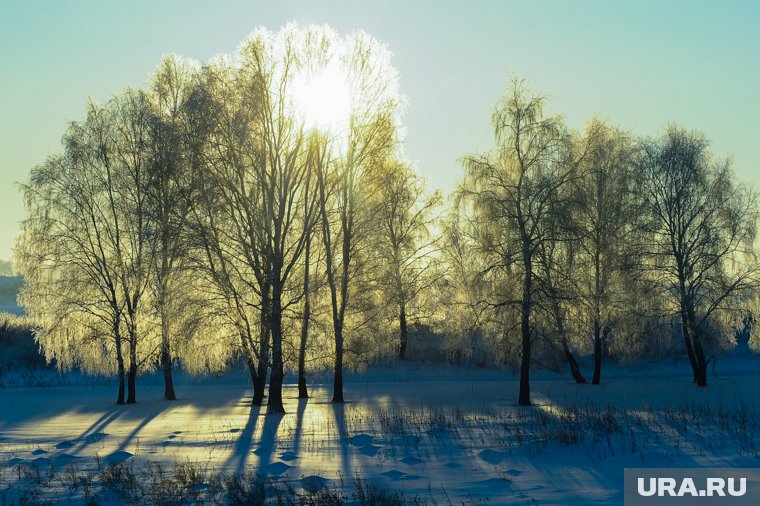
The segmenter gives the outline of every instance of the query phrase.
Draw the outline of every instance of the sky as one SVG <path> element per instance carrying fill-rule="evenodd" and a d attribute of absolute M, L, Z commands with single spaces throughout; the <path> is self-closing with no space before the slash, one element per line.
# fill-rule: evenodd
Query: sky
<path fill-rule="evenodd" d="M 343 35 L 359 27 L 387 45 L 394 55 L 392 62 L 400 74 L 400 88 L 407 98 L 405 155 L 432 186 L 447 193 L 454 189 L 463 172 L 458 161 L 464 155 L 482 152 L 494 147 L 490 117 L 512 74 L 526 79 L 532 88 L 551 97 L 548 112 L 564 114 L 568 125 L 580 129 L 594 114 L 625 130 L 644 136 L 656 136 L 671 122 L 706 133 L 717 156 L 732 156 L 737 177 L 760 189 L 760 29 L 760 1 L 615 1 L 593 0 L 553 1 L 373 1 L 135 0 L 125 1 L 87 0 L 0 0 L 0 259 L 9 258 L 25 210 L 16 182 L 25 181 L 31 168 L 58 150 L 68 122 L 83 118 L 87 97 L 103 102 L 128 86 L 143 86 L 163 55 L 172 53 L 203 61 L 221 53 L 232 53 L 247 34 L 262 25 L 275 31 L 288 22 L 328 24 Z"/>

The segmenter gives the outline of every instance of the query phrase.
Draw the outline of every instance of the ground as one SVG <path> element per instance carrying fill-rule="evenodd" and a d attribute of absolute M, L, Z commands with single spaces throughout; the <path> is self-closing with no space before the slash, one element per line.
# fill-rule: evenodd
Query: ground
<path fill-rule="evenodd" d="M 707 389 L 693 386 L 683 363 L 610 370 L 602 385 L 577 385 L 563 376 L 541 372 L 532 384 L 533 407 L 516 407 L 517 378 L 509 371 L 436 367 L 370 370 L 362 375 L 351 375 L 345 387 L 346 404 L 332 405 L 330 384 L 312 385 L 310 400 L 298 400 L 295 385 L 284 387 L 286 415 L 274 416 L 250 404 L 251 390 L 234 378 L 205 384 L 178 377 L 178 402 L 161 401 L 163 390 L 157 378 L 146 378 L 140 385 L 138 405 L 116 407 L 114 384 L 77 382 L 45 387 L 14 387 L 0 390 L 0 504 L 21 503 L 33 481 L 33 467 L 46 475 L 89 469 L 96 482 L 110 464 L 128 464 L 136 469 L 158 463 L 165 468 L 187 463 L 201 471 L 197 490 L 203 490 L 212 473 L 252 471 L 286 484 L 298 493 L 326 489 L 340 491 L 350 504 L 358 478 L 430 504 L 622 504 L 624 467 L 759 467 L 760 423 L 759 362 L 746 360 L 728 363 Z M 100 488 L 87 492 L 39 477 L 37 497 L 69 503 L 84 502 L 90 492 L 102 502 L 119 502 L 119 497 Z"/>

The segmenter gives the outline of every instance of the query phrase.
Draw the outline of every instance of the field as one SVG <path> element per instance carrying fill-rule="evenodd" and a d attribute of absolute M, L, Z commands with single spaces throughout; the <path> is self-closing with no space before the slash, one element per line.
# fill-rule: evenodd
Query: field
<path fill-rule="evenodd" d="M 179 377 L 180 401 L 161 401 L 162 388 L 157 378 L 144 378 L 137 406 L 115 406 L 112 384 L 70 381 L 54 386 L 0 389 L 0 504 L 66 503 L 243 504 L 264 500 L 289 504 L 622 504 L 622 476 L 625 467 L 759 467 L 760 399 L 756 390 L 760 367 L 755 359 L 728 361 L 706 390 L 692 386 L 684 364 L 610 371 L 602 386 L 576 385 L 562 377 L 543 372 L 533 384 L 534 407 L 519 408 L 514 403 L 518 380 L 508 371 L 440 367 L 376 369 L 349 378 L 344 405 L 331 405 L 329 385 L 313 385 L 310 400 L 299 400 L 294 386 L 285 387 L 287 415 L 267 416 L 264 409 L 250 406 L 250 390 L 234 375 L 201 385 Z"/>

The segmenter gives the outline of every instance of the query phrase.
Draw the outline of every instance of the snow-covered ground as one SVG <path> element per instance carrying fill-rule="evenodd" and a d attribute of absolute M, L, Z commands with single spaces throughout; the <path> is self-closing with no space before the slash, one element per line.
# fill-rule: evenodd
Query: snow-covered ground
<path fill-rule="evenodd" d="M 204 384 L 178 378 L 179 402 L 160 401 L 163 389 L 157 381 L 142 381 L 137 405 L 116 407 L 114 386 L 77 384 L 40 388 L 0 388 L 0 489 L 6 502 L 20 494 L 25 484 L 18 469 L 34 463 L 43 470 L 70 467 L 103 469 L 108 462 L 157 463 L 168 466 L 186 461 L 207 471 L 242 471 L 248 468 L 283 480 L 297 489 L 323 486 L 350 490 L 354 476 L 432 503 L 545 504 L 622 504 L 623 469 L 627 467 L 760 467 L 760 391 L 760 361 L 749 359 L 724 362 L 720 377 L 711 376 L 708 389 L 693 387 L 683 364 L 631 369 L 612 368 L 602 386 L 576 385 L 563 376 L 541 373 L 532 384 L 533 408 L 516 407 L 517 379 L 508 371 L 436 367 L 374 370 L 348 378 L 345 405 L 330 404 L 330 385 L 312 385 L 310 400 L 297 400 L 294 386 L 285 387 L 286 416 L 267 416 L 264 408 L 250 407 L 251 392 L 245 385 L 227 381 Z"/>

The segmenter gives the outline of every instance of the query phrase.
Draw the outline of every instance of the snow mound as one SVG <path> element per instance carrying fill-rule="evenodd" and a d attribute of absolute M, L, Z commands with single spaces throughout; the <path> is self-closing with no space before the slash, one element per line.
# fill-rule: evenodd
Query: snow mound
<path fill-rule="evenodd" d="M 389 471 L 382 473 L 381 474 L 391 479 L 392 480 L 397 481 L 401 479 L 405 474 L 406 473 L 396 470 L 389 470 Z"/>
<path fill-rule="evenodd" d="M 99 432 L 91 434 L 84 438 L 85 443 L 94 443 L 98 442 L 102 440 L 109 435 L 109 434 L 102 432 Z"/>
<path fill-rule="evenodd" d="M 311 475 L 302 478 L 301 481 L 303 487 L 306 491 L 310 493 L 314 493 L 318 492 L 326 487 L 330 480 L 320 476 L 316 475 Z"/>
<path fill-rule="evenodd" d="M 119 450 L 110 454 L 104 458 L 104 461 L 109 464 L 119 464 L 124 462 L 134 456 L 130 452 Z"/>
<path fill-rule="evenodd" d="M 381 448 L 375 445 L 369 444 L 358 449 L 358 452 L 363 455 L 370 457 L 373 457 L 377 455 Z"/>
<path fill-rule="evenodd" d="M 424 462 L 420 459 L 413 457 L 409 456 L 402 459 L 399 461 L 407 465 L 412 466 L 418 465 Z"/>
<path fill-rule="evenodd" d="M 359 434 L 352 437 L 348 438 L 349 443 L 355 446 L 360 446 L 358 447 L 366 446 L 370 444 L 374 441 L 374 437 L 370 435 L 366 434 Z"/>
<path fill-rule="evenodd" d="M 481 459 L 490 464 L 496 465 L 503 461 L 506 455 L 494 450 L 488 449 L 484 450 L 478 454 Z"/>
<path fill-rule="evenodd" d="M 267 467 L 266 473 L 272 475 L 279 476 L 283 474 L 293 467 L 287 464 L 280 462 L 275 462 Z"/>

